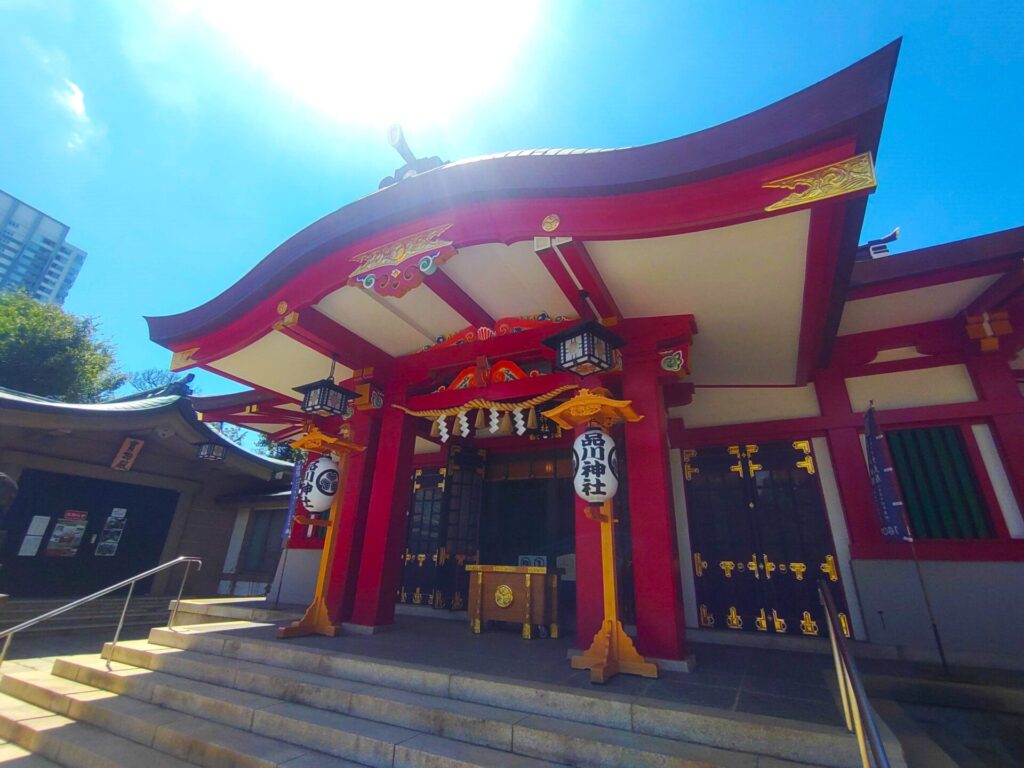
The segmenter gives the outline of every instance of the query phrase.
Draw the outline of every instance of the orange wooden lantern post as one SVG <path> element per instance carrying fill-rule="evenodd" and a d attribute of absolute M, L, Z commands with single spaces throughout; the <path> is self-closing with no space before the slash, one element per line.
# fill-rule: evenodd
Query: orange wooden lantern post
<path fill-rule="evenodd" d="M 613 506 L 612 499 L 618 486 L 614 443 L 605 430 L 614 424 L 639 421 L 642 417 L 632 410 L 631 401 L 613 400 L 606 389 L 599 388 L 594 390 L 582 389 L 571 399 L 543 414 L 564 429 L 590 428 L 578 437 L 574 446 L 574 484 L 577 494 L 589 503 L 585 516 L 600 523 L 604 616 L 603 623 L 587 650 L 571 659 L 573 669 L 590 669 L 592 682 L 603 683 L 620 672 L 654 678 L 658 677 L 658 667 L 643 658 L 636 650 L 631 639 L 624 631 L 619 617 L 617 588 Z"/>
<path fill-rule="evenodd" d="M 326 601 L 327 583 L 337 545 L 341 501 L 347 477 L 350 455 L 365 450 L 365 446 L 355 444 L 346 439 L 351 433 L 335 437 L 326 435 L 315 427 L 291 444 L 293 448 L 302 449 L 324 454 L 331 454 L 337 458 L 339 475 L 337 487 L 327 520 L 297 517 L 296 521 L 302 524 L 325 527 L 327 532 L 321 558 L 316 588 L 312 602 L 300 620 L 278 630 L 278 638 L 298 637 L 317 634 L 333 637 L 338 633 L 338 628 L 330 619 Z"/>

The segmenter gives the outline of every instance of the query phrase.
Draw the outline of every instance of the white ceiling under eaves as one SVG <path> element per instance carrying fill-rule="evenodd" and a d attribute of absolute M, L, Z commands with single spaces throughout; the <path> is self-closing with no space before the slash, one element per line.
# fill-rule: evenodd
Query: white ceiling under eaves
<path fill-rule="evenodd" d="M 691 348 L 691 380 L 698 384 L 794 384 L 801 323 L 810 212 L 801 211 L 742 224 L 675 236 L 624 241 L 592 241 L 585 245 L 625 318 L 694 314 L 699 331 Z"/>
<path fill-rule="evenodd" d="M 962 311 L 987 288 L 999 279 L 1000 275 L 988 275 L 969 279 L 849 301 L 845 305 L 838 333 L 841 336 L 950 318 Z"/>

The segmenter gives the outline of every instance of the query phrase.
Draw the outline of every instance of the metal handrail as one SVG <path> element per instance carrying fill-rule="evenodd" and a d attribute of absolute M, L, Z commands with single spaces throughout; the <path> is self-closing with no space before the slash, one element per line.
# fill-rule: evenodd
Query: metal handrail
<path fill-rule="evenodd" d="M 182 563 L 187 563 L 179 589 L 178 596 L 171 615 L 168 626 L 173 627 L 177 611 L 183 592 L 186 580 L 192 563 L 197 563 L 197 572 L 202 566 L 202 560 L 198 557 L 180 556 L 172 560 L 98 591 L 78 599 L 0 632 L 0 637 L 5 639 L 0 655 L 0 666 L 5 660 L 11 641 L 16 633 L 76 608 L 127 586 L 129 588 L 107 660 L 108 669 L 121 632 L 133 592 L 135 583 Z"/>
<path fill-rule="evenodd" d="M 835 602 L 827 582 L 819 579 L 818 584 L 819 597 L 825 613 L 847 729 L 857 736 L 863 768 L 890 768 L 890 764 L 877 727 L 855 660 L 847 645 L 845 634 L 841 631 L 839 617 Z M 869 761 L 869 752 L 874 761 Z"/>

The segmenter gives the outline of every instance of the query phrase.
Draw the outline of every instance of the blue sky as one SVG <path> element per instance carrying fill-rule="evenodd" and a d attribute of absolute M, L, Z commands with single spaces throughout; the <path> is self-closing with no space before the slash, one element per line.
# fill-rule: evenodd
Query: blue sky
<path fill-rule="evenodd" d="M 193 2 L 0 0 L 0 187 L 71 226 L 70 241 L 90 252 L 66 309 L 98 317 L 125 370 L 167 366 L 169 352 L 149 342 L 142 316 L 190 309 L 226 288 L 279 243 L 320 216 L 370 192 L 402 162 L 384 141 L 387 125 L 401 121 L 414 151 L 451 160 L 490 152 L 537 147 L 608 147 L 648 143 L 705 128 L 770 103 L 831 74 L 901 35 L 905 37 L 877 162 L 880 187 L 870 200 L 862 240 L 902 227 L 901 251 L 1024 224 L 1024 153 L 1024 2 L 884 3 L 559 2 L 345 3 Z M 204 393 L 233 391 L 238 385 L 201 374 Z"/>

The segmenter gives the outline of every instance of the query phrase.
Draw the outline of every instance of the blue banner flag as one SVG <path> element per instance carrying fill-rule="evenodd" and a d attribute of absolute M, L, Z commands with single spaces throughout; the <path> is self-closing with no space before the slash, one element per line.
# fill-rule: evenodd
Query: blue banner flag
<path fill-rule="evenodd" d="M 289 537 L 297 506 L 299 489 L 303 473 L 303 469 L 304 461 L 300 459 L 296 461 L 294 465 L 288 509 L 281 535 L 282 540 L 286 543 Z"/>
<path fill-rule="evenodd" d="M 905 508 L 887 442 L 878 425 L 873 403 L 865 413 L 865 432 L 867 460 L 875 504 L 883 536 L 890 541 L 913 541 L 906 518 Z"/>

